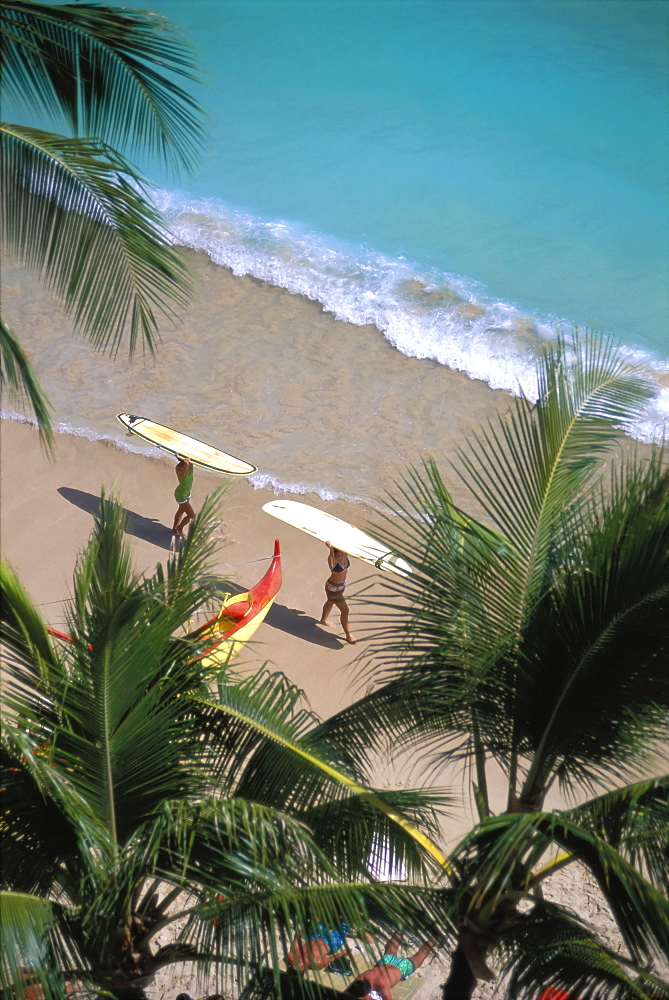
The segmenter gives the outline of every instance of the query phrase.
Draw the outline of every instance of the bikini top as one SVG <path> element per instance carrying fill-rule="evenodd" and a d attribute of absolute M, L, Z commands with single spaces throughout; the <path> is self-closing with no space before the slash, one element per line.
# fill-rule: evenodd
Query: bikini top
<path fill-rule="evenodd" d="M 350 567 L 350 562 L 347 558 L 347 562 L 345 566 L 341 566 L 338 561 L 332 569 L 332 573 L 339 573 L 344 572 Z"/>

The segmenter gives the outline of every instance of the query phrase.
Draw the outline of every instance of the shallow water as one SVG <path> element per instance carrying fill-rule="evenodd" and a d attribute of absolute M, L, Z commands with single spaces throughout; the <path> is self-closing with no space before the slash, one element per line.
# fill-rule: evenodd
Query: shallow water
<path fill-rule="evenodd" d="M 123 411 L 144 415 L 195 436 L 256 465 L 260 471 L 250 479 L 256 486 L 318 493 L 324 498 L 343 497 L 377 503 L 409 466 L 433 455 L 444 465 L 484 418 L 507 409 L 510 398 L 433 361 L 410 358 L 393 349 L 373 326 L 358 327 L 335 320 L 316 303 L 251 278 L 238 278 L 201 255 L 191 254 L 198 278 L 196 298 L 176 329 L 166 332 L 154 359 L 112 359 L 96 354 L 77 336 L 48 295 L 22 267 L 4 267 L 3 311 L 15 329 L 20 329 L 51 400 L 61 430 L 114 440 L 130 450 L 156 454 L 136 438 L 126 437 L 114 414 Z"/>

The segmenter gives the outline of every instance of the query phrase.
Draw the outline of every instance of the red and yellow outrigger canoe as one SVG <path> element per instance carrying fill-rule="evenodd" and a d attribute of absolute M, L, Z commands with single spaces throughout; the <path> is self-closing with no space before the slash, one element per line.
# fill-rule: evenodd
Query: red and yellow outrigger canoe
<path fill-rule="evenodd" d="M 218 615 L 206 623 L 196 634 L 198 638 L 210 636 L 215 641 L 211 648 L 206 650 L 202 662 L 204 667 L 214 667 L 226 664 L 253 635 L 266 616 L 282 584 L 282 575 L 280 545 L 279 540 L 275 540 L 274 556 L 268 570 L 259 582 L 247 592 L 227 597 L 223 602 Z"/>
<path fill-rule="evenodd" d="M 282 575 L 280 545 L 279 540 L 275 540 L 274 556 L 267 571 L 258 583 L 247 592 L 227 597 L 223 602 L 218 615 L 207 622 L 193 634 L 198 638 L 211 638 L 212 644 L 203 655 L 202 662 L 204 667 L 217 667 L 225 664 L 234 656 L 245 642 L 249 641 L 265 618 L 282 584 Z M 47 625 L 47 631 L 56 638 L 73 643 L 74 638 Z"/>

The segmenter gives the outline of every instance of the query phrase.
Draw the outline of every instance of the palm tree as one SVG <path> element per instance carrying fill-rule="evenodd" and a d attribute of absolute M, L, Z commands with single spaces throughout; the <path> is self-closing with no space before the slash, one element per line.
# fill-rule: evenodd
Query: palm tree
<path fill-rule="evenodd" d="M 198 104 L 174 82 L 174 76 L 193 80 L 193 58 L 165 19 L 150 12 L 84 4 L 43 4 L 27 0 L 5 0 L 0 18 L 0 36 L 4 95 L 29 113 L 66 126 L 69 136 L 18 123 L 0 123 L 1 244 L 4 251 L 29 264 L 63 300 L 79 328 L 95 347 L 115 353 L 127 333 L 131 353 L 140 341 L 152 352 L 158 329 L 157 313 L 169 317 L 187 301 L 191 282 L 183 258 L 170 241 L 159 216 L 150 203 L 142 177 L 116 146 L 131 152 L 156 152 L 172 167 L 190 165 L 201 140 Z M 0 374 L 4 389 L 27 396 L 47 444 L 53 446 L 48 402 L 18 340 L 6 324 L 0 320 Z"/>
<path fill-rule="evenodd" d="M 658 776 L 666 765 L 669 670 L 669 470 L 659 448 L 645 461 L 622 443 L 620 425 L 637 414 L 651 391 L 638 372 L 621 361 L 611 343 L 578 337 L 548 349 L 538 365 L 539 391 L 536 406 L 517 399 L 508 416 L 473 437 L 454 468 L 484 510 L 486 525 L 456 507 L 435 463 L 409 473 L 392 502 L 386 541 L 415 567 L 411 578 L 392 588 L 392 600 L 381 596 L 383 666 L 376 691 L 329 723 L 333 733 L 355 733 L 360 752 L 372 717 L 436 769 L 456 761 L 468 769 L 480 822 L 448 855 L 446 914 L 460 929 L 443 1000 L 469 1000 L 479 978 L 494 978 L 486 957 L 497 953 L 510 996 L 537 996 L 543 983 L 584 998 L 668 996 L 655 971 L 669 956 L 669 776 Z M 575 914 L 543 897 L 551 875 L 580 864 L 594 877 L 619 931 L 621 948 L 613 953 Z M 487 780 L 492 765 L 503 769 L 508 800 L 495 816 Z M 545 797 L 557 785 L 572 807 L 551 810 Z"/>
<path fill-rule="evenodd" d="M 214 591 L 209 568 L 216 500 L 207 501 L 180 554 L 147 579 L 132 572 L 119 504 L 103 498 L 92 539 L 77 563 L 68 615 L 69 643 L 54 639 L 10 568 L 2 566 L 4 706 L 1 744 L 0 899 L 3 917 L 0 981 L 22 998 L 26 969 L 39 980 L 47 1000 L 62 996 L 64 980 L 117 997 L 136 996 L 161 967 L 191 960 L 205 973 L 214 964 L 276 994 L 280 984 L 279 961 L 295 934 L 304 937 L 318 919 L 333 927 L 342 918 L 358 929 L 384 935 L 407 920 L 426 934 L 444 934 L 439 891 L 422 887 L 443 859 L 429 839 L 445 796 L 372 789 L 355 753 L 300 705 L 301 694 L 280 675 L 263 671 L 241 680 L 226 665 L 204 675 L 200 659 L 208 641 L 179 628 Z M 382 850 L 391 864 L 404 863 L 412 878 L 404 885 L 378 884 L 370 876 Z"/>

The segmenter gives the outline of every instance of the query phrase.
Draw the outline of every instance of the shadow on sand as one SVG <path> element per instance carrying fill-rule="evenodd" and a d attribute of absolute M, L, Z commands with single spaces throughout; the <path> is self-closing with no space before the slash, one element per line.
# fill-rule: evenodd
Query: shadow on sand
<path fill-rule="evenodd" d="M 171 530 L 154 518 L 148 518 L 122 506 L 125 517 L 125 530 L 127 534 L 132 535 L 159 547 L 169 550 L 173 537 Z M 97 515 L 101 497 L 78 489 L 66 487 L 60 487 L 57 491 L 63 498 L 91 515 Z"/>
<path fill-rule="evenodd" d="M 317 619 L 297 609 L 292 609 L 274 602 L 265 620 L 268 624 L 277 629 L 322 647 L 337 649 L 343 646 L 344 642 L 336 636 L 318 626 Z"/>

